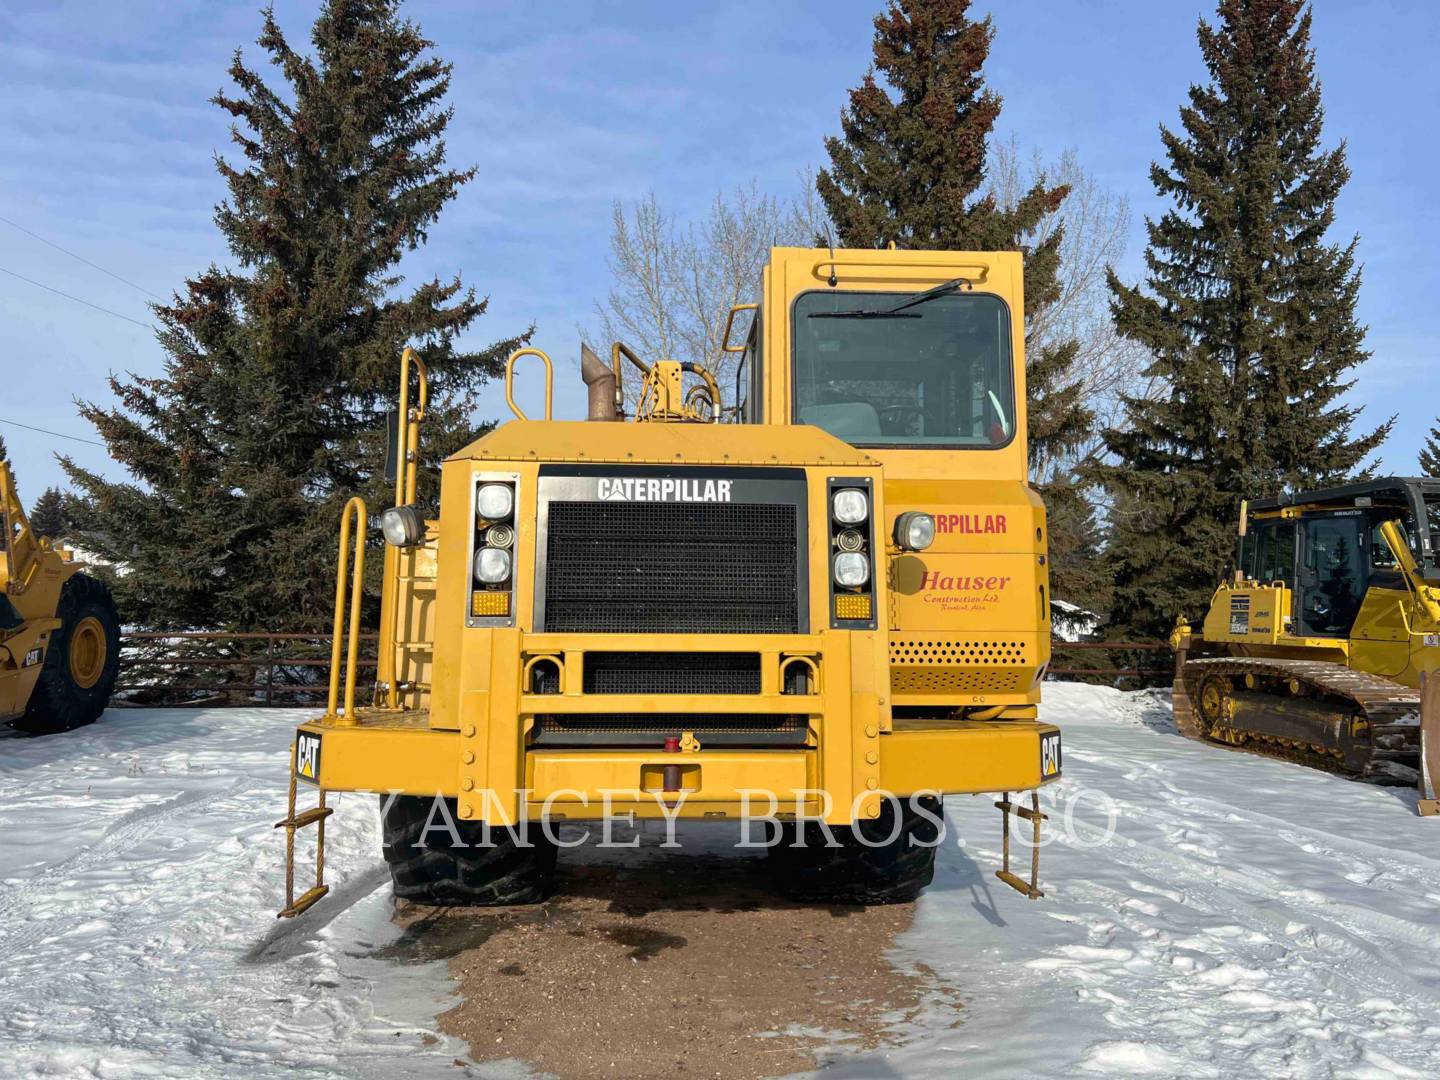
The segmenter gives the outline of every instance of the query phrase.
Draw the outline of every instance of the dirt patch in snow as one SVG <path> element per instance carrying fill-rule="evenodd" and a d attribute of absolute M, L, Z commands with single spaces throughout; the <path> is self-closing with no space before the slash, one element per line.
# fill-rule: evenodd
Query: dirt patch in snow
<path fill-rule="evenodd" d="M 909 1023 L 925 1008 L 958 1009 L 958 1002 L 927 969 L 900 971 L 886 957 L 896 935 L 912 925 L 914 905 L 867 908 L 809 906 L 784 902 L 768 888 L 763 857 L 723 850 L 680 833 L 684 849 L 657 850 L 661 835 L 641 834 L 642 850 L 603 850 L 588 846 L 563 853 L 556 897 L 536 908 L 438 910 L 402 904 L 396 915 L 407 931 L 391 950 L 394 959 L 448 957 L 462 1002 L 441 1017 L 441 1028 L 468 1041 L 476 1061 L 518 1059 L 564 1080 L 610 1077 L 701 1077 L 734 1080 L 780 1076 L 900 1042 Z"/>

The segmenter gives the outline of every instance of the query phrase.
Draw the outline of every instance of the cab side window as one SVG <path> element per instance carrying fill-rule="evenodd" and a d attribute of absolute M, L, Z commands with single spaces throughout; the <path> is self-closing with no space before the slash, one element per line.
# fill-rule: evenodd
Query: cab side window
<path fill-rule="evenodd" d="M 1398 572 L 1400 568 L 1399 564 L 1380 530 L 1385 517 L 1375 519 L 1369 539 L 1371 566 L 1373 570 Z M 1413 515 L 1406 513 L 1402 519 L 1403 531 L 1411 549 L 1412 553 L 1418 551 L 1419 545 Z"/>
<path fill-rule="evenodd" d="M 1295 524 L 1291 522 L 1264 522 L 1253 525 L 1243 548 L 1242 567 L 1247 578 L 1261 583 L 1280 582 L 1292 583 L 1295 577 Z"/>

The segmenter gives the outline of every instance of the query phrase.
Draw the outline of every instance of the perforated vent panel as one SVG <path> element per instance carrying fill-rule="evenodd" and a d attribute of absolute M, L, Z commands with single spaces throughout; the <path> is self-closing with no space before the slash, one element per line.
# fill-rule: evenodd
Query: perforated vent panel
<path fill-rule="evenodd" d="M 583 689 L 585 694 L 719 694 L 726 695 L 759 694 L 761 687 L 761 666 L 759 653 L 621 653 L 589 652 L 584 657 Z"/>
<path fill-rule="evenodd" d="M 628 746 L 661 747 L 667 738 L 680 736 L 688 730 L 703 744 L 730 745 L 804 745 L 808 730 L 808 718 L 798 715 L 757 715 L 685 713 L 663 714 L 537 715 L 531 738 L 533 746 Z"/>
<path fill-rule="evenodd" d="M 896 638 L 891 640 L 890 653 L 892 691 L 897 694 L 934 694 L 1019 693 L 1028 689 L 1033 676 L 1034 660 L 1030 643 L 1012 638 L 976 639 L 934 638 Z"/>

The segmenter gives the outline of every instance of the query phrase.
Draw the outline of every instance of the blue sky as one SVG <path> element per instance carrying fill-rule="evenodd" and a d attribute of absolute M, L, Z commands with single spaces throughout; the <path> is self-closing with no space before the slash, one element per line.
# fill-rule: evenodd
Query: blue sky
<path fill-rule="evenodd" d="M 700 211 L 716 191 L 755 179 L 775 194 L 792 195 L 801 171 L 823 163 L 822 137 L 836 131 L 844 94 L 868 65 L 872 18 L 882 0 L 725 0 L 703 3 L 412 0 L 407 9 L 455 66 L 450 161 L 480 170 L 406 268 L 411 277 L 461 272 L 492 304 L 473 335 L 488 342 L 534 322 L 538 342 L 560 361 L 557 413 L 579 416 L 584 402 L 570 362 L 595 299 L 604 294 L 610 205 L 653 189 L 678 212 Z M 258 3 L 0 0 L 0 214 L 156 294 L 167 295 L 187 277 L 229 257 L 210 218 L 224 191 L 211 159 L 228 147 L 228 118 L 209 103 L 238 44 L 257 60 Z M 1440 407 L 1437 385 L 1440 219 L 1433 183 L 1440 170 L 1433 60 L 1440 43 L 1440 7 L 1425 0 L 1318 3 L 1315 36 L 1331 140 L 1348 139 L 1353 179 L 1340 201 L 1338 235 L 1360 234 L 1365 277 L 1361 308 L 1374 354 L 1351 396 L 1371 424 L 1398 413 L 1397 429 L 1383 451 L 1384 468 L 1413 473 L 1416 451 Z M 1073 146 L 1088 169 L 1131 203 L 1133 239 L 1121 276 L 1138 276 L 1143 215 L 1161 210 L 1147 183 L 1148 165 L 1159 154 L 1158 123 L 1174 125 L 1187 85 L 1203 76 L 1193 29 L 1212 4 L 1169 0 L 1015 0 L 991 6 L 977 0 L 976 12 L 993 6 L 998 34 L 986 76 L 1006 101 L 998 132 L 1052 157 Z M 147 330 L 0 272 L 0 417 L 92 440 L 71 399 L 109 400 L 107 372 L 158 373 L 164 357 Z M 0 221 L 0 266 L 144 323 L 149 297 Z M 101 447 L 56 438 L 0 424 L 29 498 L 61 478 L 55 450 L 118 478 Z M 275 0 L 292 43 L 303 47 L 318 0 Z M 482 403 L 489 417 L 505 410 L 497 387 Z"/>

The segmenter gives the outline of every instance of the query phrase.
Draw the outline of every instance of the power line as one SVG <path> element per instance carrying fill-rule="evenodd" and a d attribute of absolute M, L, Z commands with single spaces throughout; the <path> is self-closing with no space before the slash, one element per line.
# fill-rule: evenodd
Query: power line
<path fill-rule="evenodd" d="M 0 418 L 0 423 L 60 438 L 108 449 L 103 443 L 70 435 Z"/>
<path fill-rule="evenodd" d="M 107 269 L 80 255 L 65 248 L 58 244 L 7 218 L 0 216 L 0 221 L 65 254 L 157 300 L 164 302 L 164 298 L 156 294 L 142 286 Z"/>
<path fill-rule="evenodd" d="M 147 330 L 154 330 L 153 326 L 96 304 L 32 279 L 1 266 L 0 271 L 40 288 L 91 308 L 124 320 Z"/>

